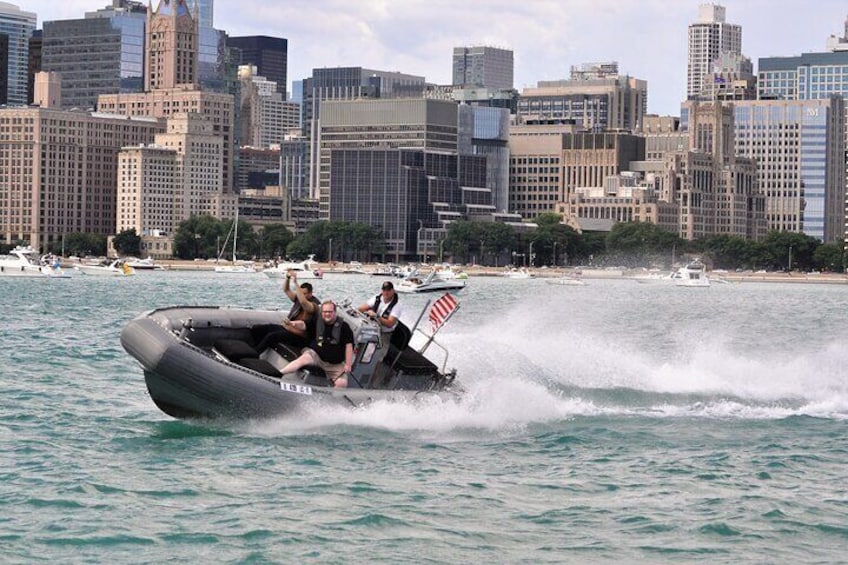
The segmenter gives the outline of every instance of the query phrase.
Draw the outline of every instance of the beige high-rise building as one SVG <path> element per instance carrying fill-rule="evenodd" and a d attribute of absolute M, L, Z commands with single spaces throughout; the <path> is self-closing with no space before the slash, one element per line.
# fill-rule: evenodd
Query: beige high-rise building
<path fill-rule="evenodd" d="M 165 125 L 157 119 L 110 116 L 86 112 L 73 112 L 33 107 L 0 108 L 0 239 L 7 244 L 23 241 L 43 250 L 51 243 L 58 250 L 64 234 L 78 232 L 108 235 L 115 233 L 117 172 L 118 152 L 122 146 L 152 143 L 156 134 L 163 131 Z"/>
<path fill-rule="evenodd" d="M 199 88 L 198 76 L 199 72 L 198 63 L 199 25 L 196 11 L 192 14 L 185 0 L 160 0 L 157 9 L 153 11 L 152 2 L 148 6 L 148 15 L 145 36 L 145 61 L 144 88 L 146 92 L 184 87 L 194 90 Z"/>
<path fill-rule="evenodd" d="M 157 236 L 171 233 L 176 222 L 175 211 L 176 189 L 179 182 L 177 159 L 177 152 L 172 149 L 156 145 L 142 145 L 134 147 L 126 147 L 121 150 L 118 161 L 118 181 L 116 233 L 132 229 L 140 236 Z"/>
<path fill-rule="evenodd" d="M 148 9 L 146 57 L 151 63 L 145 67 L 145 84 L 148 88 L 148 92 L 104 95 L 98 96 L 98 111 L 129 116 L 146 116 L 165 118 L 178 114 L 195 113 L 205 116 L 211 123 L 213 133 L 221 138 L 223 146 L 221 177 L 218 183 L 218 190 L 225 193 L 232 192 L 233 178 L 234 101 L 232 95 L 200 91 L 198 85 L 197 52 L 197 21 L 187 6 L 186 0 L 161 0 L 156 10 Z"/>
<path fill-rule="evenodd" d="M 647 111 L 647 81 L 619 74 L 616 62 L 605 64 L 598 63 L 572 70 L 572 78 L 567 80 L 539 81 L 536 87 L 523 89 L 518 104 L 518 113 L 524 123 L 532 123 L 541 120 L 558 120 L 564 123 L 571 123 L 594 131 L 613 130 L 636 131 Z"/>
<path fill-rule="evenodd" d="M 225 211 L 231 218 L 235 210 L 220 209 L 218 182 L 221 172 L 222 145 L 220 138 L 214 134 L 211 122 L 196 114 L 179 114 L 167 119 L 167 132 L 156 135 L 154 144 L 149 146 L 127 147 L 122 150 L 119 162 L 118 208 L 116 232 L 134 228 L 140 236 L 155 235 L 172 236 L 179 224 L 193 215 L 220 215 Z"/>
<path fill-rule="evenodd" d="M 688 33 L 687 99 L 694 99 L 701 95 L 705 85 L 705 80 L 714 80 L 712 76 L 714 62 L 723 54 L 742 55 L 742 29 L 740 25 L 726 23 L 726 8 L 716 4 L 701 4 L 699 8 L 697 21 L 689 26 Z"/>

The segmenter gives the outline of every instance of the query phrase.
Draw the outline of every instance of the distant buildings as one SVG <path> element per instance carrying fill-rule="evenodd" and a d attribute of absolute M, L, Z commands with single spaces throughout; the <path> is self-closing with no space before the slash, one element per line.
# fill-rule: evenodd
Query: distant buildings
<path fill-rule="evenodd" d="M 83 112 L 71 112 L 33 107 L 0 108 L 0 137 L 4 138 L 0 152 L 0 241 L 9 244 L 25 240 L 35 247 L 44 249 L 53 243 L 57 248 L 65 234 L 76 232 L 114 234 L 116 219 L 118 153 L 121 147 L 152 143 L 155 135 L 164 129 L 160 120 L 144 117 L 134 118 Z"/>
<path fill-rule="evenodd" d="M 226 43 L 230 49 L 238 50 L 240 54 L 238 58 L 239 65 L 250 65 L 256 68 L 256 74 L 265 77 L 269 81 L 276 83 L 277 92 L 281 94 L 284 102 L 287 98 L 287 77 L 288 43 L 287 39 L 267 36 L 239 36 L 227 38 Z"/>
<path fill-rule="evenodd" d="M 36 14 L 21 10 L 18 6 L 0 1 L 0 58 L 0 86 L 5 83 L 5 87 L 0 92 L 0 104 L 19 105 L 27 104 L 28 68 L 28 42 L 36 27 Z"/>
<path fill-rule="evenodd" d="M 452 84 L 458 86 L 475 86 L 506 90 L 513 89 L 514 79 L 514 69 L 513 54 L 511 50 L 487 46 L 472 46 L 468 47 L 455 47 L 453 51 L 453 65 Z"/>
<path fill-rule="evenodd" d="M 205 117 L 220 140 L 223 148 L 221 175 L 217 185 L 222 193 L 231 193 L 233 189 L 234 169 L 234 100 L 231 94 L 201 91 L 198 82 L 198 23 L 193 17 L 185 0 L 160 1 L 156 10 L 148 10 L 145 46 L 145 92 L 101 95 L 98 99 L 98 111 L 130 116 L 147 116 L 166 118 L 176 114 L 194 113 Z"/>
<path fill-rule="evenodd" d="M 599 65 L 596 72 L 587 72 L 587 68 L 572 68 L 572 76 L 569 80 L 539 81 L 536 88 L 525 88 L 521 93 L 518 105 L 518 112 L 521 123 L 543 123 L 555 121 L 574 124 L 593 131 L 614 130 L 636 131 L 647 109 L 647 82 L 624 75 L 618 75 L 617 62 Z"/>
<path fill-rule="evenodd" d="M 279 91 L 277 83 L 258 75 L 255 67 L 251 65 L 239 66 L 240 98 L 240 129 L 238 140 L 239 146 L 250 146 L 258 148 L 266 148 L 279 145 L 290 131 L 299 129 L 299 105 L 285 100 Z"/>
<path fill-rule="evenodd" d="M 144 87 L 143 81 L 145 26 L 148 8 L 139 2 L 124 2 L 122 6 L 103 9 L 87 14 L 85 18 L 43 22 L 41 70 L 60 73 L 62 86 L 62 103 L 64 108 L 92 109 L 96 107 L 98 95 L 105 94 L 142 92 Z"/>
<path fill-rule="evenodd" d="M 735 55 L 741 55 L 742 39 L 742 29 L 740 25 L 726 23 L 726 11 L 724 7 L 716 4 L 701 4 L 699 8 L 697 21 L 689 26 L 688 33 L 687 99 L 696 99 L 701 95 L 705 85 L 713 79 L 713 63 L 724 53 Z"/>
<path fill-rule="evenodd" d="M 766 200 L 766 216 L 770 230 L 804 233 L 827 243 L 842 240 L 845 232 L 845 133 L 844 101 L 841 97 L 833 96 L 827 99 L 805 100 L 765 100 L 734 103 L 736 154 L 756 161 L 759 190 Z"/>

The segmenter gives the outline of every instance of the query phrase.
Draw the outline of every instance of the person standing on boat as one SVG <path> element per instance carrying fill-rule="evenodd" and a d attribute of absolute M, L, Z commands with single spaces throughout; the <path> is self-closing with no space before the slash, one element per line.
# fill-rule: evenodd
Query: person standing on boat
<path fill-rule="evenodd" d="M 345 375 L 351 371 L 353 360 L 353 346 L 354 338 L 353 333 L 349 325 L 337 317 L 336 306 L 332 301 L 325 301 L 320 306 L 320 312 L 314 316 L 307 322 L 300 320 L 293 321 L 290 324 L 314 336 L 309 346 L 304 349 L 300 356 L 292 361 L 281 370 L 281 374 L 291 374 L 308 365 L 314 365 L 323 369 L 328 378 L 332 382 L 334 387 L 341 388 L 347 386 L 347 379 Z"/>
<path fill-rule="evenodd" d="M 398 295 L 391 281 L 384 281 L 381 287 L 381 293 L 375 297 L 370 301 L 363 304 L 359 307 L 359 311 L 378 323 L 381 328 L 381 333 L 386 334 L 392 332 L 395 328 L 403 311 L 403 308 L 398 299 Z"/>
<path fill-rule="evenodd" d="M 290 323 L 297 320 L 305 322 L 314 316 L 321 304 L 320 300 L 313 295 L 313 286 L 307 281 L 298 286 L 296 274 L 293 270 L 288 270 L 284 286 L 284 291 L 293 304 L 282 326 L 274 326 L 257 345 L 257 350 L 261 351 L 278 343 L 282 342 L 299 349 L 308 345 L 309 341 L 306 331 Z"/>

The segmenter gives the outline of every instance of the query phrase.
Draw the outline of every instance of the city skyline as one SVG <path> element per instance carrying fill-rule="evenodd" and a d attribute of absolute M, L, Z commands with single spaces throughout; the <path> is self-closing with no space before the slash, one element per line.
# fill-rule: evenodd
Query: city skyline
<path fill-rule="evenodd" d="M 688 25 L 697 20 L 699 0 L 671 3 L 661 0 L 568 0 L 561 2 L 530 0 L 521 4 L 500 0 L 456 4 L 447 0 L 405 0 L 392 3 L 376 0 L 353 3 L 342 0 L 291 0 L 282 5 L 264 0 L 242 0 L 238 2 L 219 2 L 215 4 L 214 26 L 232 35 L 270 35 L 289 39 L 288 83 L 308 77 L 314 67 L 356 66 L 422 75 L 430 82 L 447 85 L 451 80 L 453 47 L 485 44 L 514 50 L 516 87 L 519 91 L 540 81 L 568 78 L 570 66 L 595 61 L 618 61 L 621 73 L 649 81 L 648 112 L 679 116 L 679 104 L 685 99 Z M 821 0 L 813 6 L 802 0 L 728 0 L 716 3 L 726 7 L 728 22 L 742 26 L 742 51 L 756 66 L 758 58 L 824 51 L 828 35 L 843 35 L 848 5 L 836 0 Z M 44 21 L 83 17 L 85 12 L 104 8 L 110 0 L 30 0 L 16 5 L 38 14 L 38 29 Z"/>

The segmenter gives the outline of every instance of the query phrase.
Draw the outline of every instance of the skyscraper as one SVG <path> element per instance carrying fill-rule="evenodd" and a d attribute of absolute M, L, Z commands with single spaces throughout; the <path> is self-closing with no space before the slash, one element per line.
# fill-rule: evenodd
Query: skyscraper
<path fill-rule="evenodd" d="M 154 12 L 150 6 L 148 10 L 150 15 L 145 40 L 145 91 L 175 88 L 181 85 L 190 85 L 197 89 L 199 82 L 199 65 L 198 60 L 199 46 L 199 25 L 189 10 L 186 0 L 177 0 L 173 2 L 160 0 L 158 7 Z"/>
<path fill-rule="evenodd" d="M 197 22 L 188 7 L 190 0 L 159 0 L 157 9 L 149 8 L 146 27 L 147 31 L 145 77 L 146 92 L 142 93 L 112 94 L 98 96 L 98 111 L 133 116 L 169 117 L 175 114 L 190 112 L 202 114 L 211 121 L 213 129 L 223 140 L 222 178 L 219 185 L 222 192 L 230 193 L 233 186 L 233 154 L 234 102 L 232 94 L 202 91 L 198 88 L 197 45 Z"/>
<path fill-rule="evenodd" d="M 97 95 L 124 92 L 141 92 L 143 87 L 144 46 L 146 7 L 139 2 L 124 2 L 122 6 L 113 7 L 86 14 L 85 18 L 44 22 L 41 70 L 61 73 L 63 106 L 67 108 L 79 107 L 83 109 L 96 107 Z"/>
<path fill-rule="evenodd" d="M 286 100 L 287 80 L 287 39 L 267 36 L 242 36 L 227 38 L 227 46 L 239 49 L 241 53 L 240 65 L 252 65 L 256 67 L 257 74 L 277 83 L 277 91 L 283 95 L 283 99 Z"/>
<path fill-rule="evenodd" d="M 705 77 L 710 78 L 713 62 L 724 53 L 730 53 L 741 56 L 742 30 L 740 25 L 725 23 L 725 7 L 715 4 L 704 4 L 699 6 L 698 19 L 695 23 L 689 25 L 688 32 L 687 99 L 696 99 L 703 90 Z"/>
<path fill-rule="evenodd" d="M 512 89 L 514 72 L 513 52 L 510 50 L 487 46 L 473 46 L 469 47 L 456 47 L 453 51 L 453 85 L 470 85 L 483 86 L 491 88 Z"/>
<path fill-rule="evenodd" d="M 27 105 L 28 93 L 28 41 L 36 26 L 36 13 L 22 11 L 18 6 L 4 2 L 0 2 L 0 34 L 8 37 L 7 57 L 0 61 L 6 68 L 7 83 L 5 92 L 0 95 L 1 99 L 5 94 L 5 103 L 11 105 Z"/>

